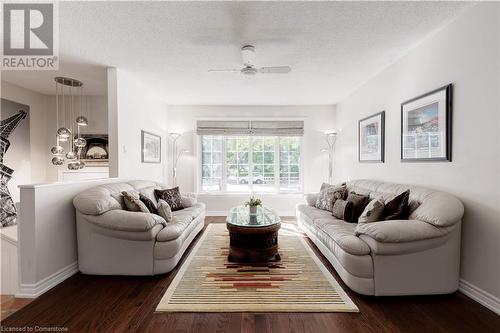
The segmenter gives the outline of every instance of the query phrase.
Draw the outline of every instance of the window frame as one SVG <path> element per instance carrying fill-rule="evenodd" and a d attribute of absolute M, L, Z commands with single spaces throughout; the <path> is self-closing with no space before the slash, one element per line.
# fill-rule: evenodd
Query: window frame
<path fill-rule="evenodd" d="M 202 146 L 202 139 L 203 135 L 199 135 L 195 134 L 198 150 L 197 148 L 196 161 L 197 167 L 195 168 L 197 193 L 204 195 L 246 195 L 251 194 L 268 195 L 299 194 L 303 193 L 303 176 L 304 172 L 303 163 L 303 136 L 297 136 L 299 143 L 299 183 L 298 189 L 282 190 L 280 184 L 280 149 L 279 140 L 280 136 L 274 135 L 241 135 L 236 137 L 249 137 L 248 166 L 249 169 L 248 174 L 250 180 L 253 176 L 253 146 L 254 138 L 259 137 L 272 137 L 274 140 L 274 190 L 268 191 L 255 190 L 253 181 L 249 182 L 249 189 L 245 191 L 227 191 L 227 146 L 226 138 L 233 135 L 220 135 L 222 138 L 222 169 L 221 190 L 217 191 L 204 191 L 202 184 L 203 179 L 202 174 L 202 157 L 203 153 Z"/>

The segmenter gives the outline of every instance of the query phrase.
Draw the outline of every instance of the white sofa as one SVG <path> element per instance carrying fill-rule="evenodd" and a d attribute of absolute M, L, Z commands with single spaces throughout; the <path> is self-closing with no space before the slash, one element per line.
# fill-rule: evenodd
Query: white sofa
<path fill-rule="evenodd" d="M 394 220 L 363 224 L 350 223 L 339 220 L 332 216 L 331 212 L 318 209 L 314 207 L 317 194 L 306 194 L 307 203 L 297 205 L 296 212 L 299 225 L 330 262 L 344 282 L 355 292 L 366 295 L 414 295 L 451 293 L 457 290 L 459 277 L 461 220 L 464 212 L 463 204 L 452 195 L 416 186 L 381 182 L 369 180 L 356 180 L 347 183 L 348 190 L 356 193 L 384 199 L 388 198 L 410 189 L 410 215 L 408 220 Z"/>
<path fill-rule="evenodd" d="M 205 214 L 205 205 L 197 202 L 194 206 L 173 212 L 172 221 L 167 223 L 161 216 L 148 213 L 125 211 L 115 196 L 123 191 L 136 190 L 151 197 L 155 188 L 165 188 L 158 183 L 147 181 L 129 181 L 129 182 L 106 184 L 85 191 L 76 196 L 73 201 L 76 211 L 78 254 L 79 271 L 86 274 L 109 275 L 151 275 L 169 272 L 175 267 L 187 248 L 199 232 L 203 229 Z"/>

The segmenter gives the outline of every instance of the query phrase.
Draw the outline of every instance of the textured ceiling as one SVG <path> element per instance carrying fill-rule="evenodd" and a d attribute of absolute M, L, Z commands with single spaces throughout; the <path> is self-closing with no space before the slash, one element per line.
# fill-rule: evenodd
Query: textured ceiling
<path fill-rule="evenodd" d="M 114 66 L 133 73 L 144 81 L 169 104 L 332 104 L 338 101 L 377 72 L 397 59 L 418 42 L 448 22 L 469 4 L 460 2 L 78 2 L 61 2 L 60 7 L 60 46 L 61 72 L 70 74 L 84 81 L 90 94 L 106 94 L 105 66 Z M 292 73 L 285 75 L 261 75 L 246 77 L 238 73 L 208 73 L 209 68 L 241 68 L 240 46 L 249 43 L 256 46 L 256 66 L 291 65 Z M 3 79 L 46 93 L 53 93 L 52 72 L 3 72 Z"/>

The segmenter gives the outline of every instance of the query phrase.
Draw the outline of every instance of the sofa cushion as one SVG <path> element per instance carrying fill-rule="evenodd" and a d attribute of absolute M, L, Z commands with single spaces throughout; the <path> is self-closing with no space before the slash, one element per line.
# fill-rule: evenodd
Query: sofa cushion
<path fill-rule="evenodd" d="M 172 212 L 172 220 L 168 223 L 166 227 L 158 233 L 157 238 L 158 241 L 169 241 L 177 238 L 188 228 L 192 221 L 205 212 L 205 205 L 202 203 L 198 203 L 193 206 L 179 211 Z"/>
<path fill-rule="evenodd" d="M 370 249 L 368 245 L 353 233 L 357 225 L 330 217 L 327 219 L 320 219 L 314 220 L 314 225 L 335 241 L 335 243 L 348 253 L 355 255 L 366 255 L 370 253 Z"/>
<path fill-rule="evenodd" d="M 149 212 L 154 214 L 158 214 L 157 204 L 148 197 L 143 194 L 139 192 L 139 198 L 144 204 L 147 208 Z"/>
<path fill-rule="evenodd" d="M 170 206 L 167 202 L 160 198 L 157 209 L 158 210 L 158 214 L 164 218 L 167 222 L 171 222 L 172 220 L 172 211 Z"/>
<path fill-rule="evenodd" d="M 346 187 L 343 185 L 331 185 L 323 183 L 321 190 L 317 198 L 315 206 L 320 209 L 332 212 L 334 203 L 337 199 L 341 199 L 345 196 Z"/>
<path fill-rule="evenodd" d="M 374 273 L 373 270 L 373 261 L 370 254 L 362 255 L 357 255 L 351 254 L 344 250 L 336 241 L 323 231 L 316 227 L 312 226 L 307 221 L 302 221 L 302 227 L 314 236 L 325 247 L 329 250 L 346 271 L 357 277 L 366 278 L 373 278 Z"/>
<path fill-rule="evenodd" d="M 184 208 L 182 205 L 182 201 L 181 196 L 179 189 L 179 187 L 178 186 L 173 188 L 160 190 L 156 189 L 154 191 L 155 195 L 158 200 L 161 199 L 165 200 L 169 205 L 173 212 Z"/>
<path fill-rule="evenodd" d="M 172 220 L 172 222 L 168 223 L 165 228 L 162 229 L 157 235 L 156 239 L 161 242 L 166 241 L 170 241 L 176 239 L 180 236 L 193 220 L 190 216 L 184 215 L 186 216 L 179 216 Z"/>
<path fill-rule="evenodd" d="M 74 205 L 77 210 L 84 214 L 91 215 L 99 215 L 111 210 L 118 209 L 122 209 L 122 206 L 119 201 L 118 201 L 111 196 L 111 193 L 119 193 L 117 192 L 110 192 L 110 190 L 107 186 L 101 185 L 103 186 L 98 186 L 80 193 L 73 200 Z M 121 187 L 118 189 L 133 190 L 131 186 L 128 185 Z"/>
<path fill-rule="evenodd" d="M 347 197 L 346 201 L 352 203 L 352 214 L 350 220 L 344 219 L 348 222 L 357 223 L 357 221 L 359 217 L 362 213 L 369 200 L 369 196 L 355 193 L 354 192 L 350 192 Z"/>
<path fill-rule="evenodd" d="M 406 190 L 389 201 L 385 203 L 384 210 L 382 217 L 385 220 L 391 220 L 406 219 L 408 216 L 408 204 L 410 191 Z"/>
<path fill-rule="evenodd" d="M 163 260 L 171 258 L 179 254 L 179 252 L 185 245 L 186 240 L 192 235 L 193 231 L 197 228 L 203 227 L 204 222 L 202 218 L 197 218 L 187 225 L 177 237 L 168 240 L 162 241 L 158 240 L 155 244 L 154 257 L 157 260 Z M 160 239 L 167 239 L 167 237 L 163 238 Z M 167 233 L 167 231 L 164 232 Z"/>
<path fill-rule="evenodd" d="M 192 218 L 193 219 L 195 218 L 204 212 L 206 208 L 204 203 L 197 203 L 192 206 L 184 209 L 173 212 L 172 213 L 172 218 L 175 223 L 175 218 L 179 218 L 182 216 L 188 216 Z"/>
<path fill-rule="evenodd" d="M 124 201 L 128 211 L 150 213 L 150 212 L 145 204 L 140 200 L 140 193 L 134 190 L 132 191 L 123 191 L 122 193 Z"/>
<path fill-rule="evenodd" d="M 151 200 L 155 205 L 155 208 L 158 204 L 158 201 L 154 193 L 154 190 L 157 189 L 162 189 L 158 186 L 150 186 L 148 187 L 142 188 L 138 190 L 140 194 L 141 194 Z"/>
<path fill-rule="evenodd" d="M 333 208 L 332 215 L 337 218 L 346 221 L 351 221 L 353 218 L 353 203 L 342 199 L 339 199 L 335 201 Z"/>
<path fill-rule="evenodd" d="M 413 185 L 399 184 L 369 180 L 355 180 L 347 183 L 347 188 L 351 191 L 361 194 L 369 194 L 372 199 L 378 196 L 383 196 L 387 199 L 397 195 L 409 189 L 410 190 L 409 201 L 409 219 L 420 220 L 439 227 L 448 226 L 455 224 L 461 220 L 464 212 L 464 207 L 460 200 L 450 194 L 423 187 Z"/>
<path fill-rule="evenodd" d="M 358 223 L 367 223 L 379 221 L 383 213 L 384 209 L 384 202 L 378 199 L 374 199 L 369 202 L 369 203 L 365 208 L 358 220 Z"/>
<path fill-rule="evenodd" d="M 159 185 L 159 184 L 153 181 L 143 180 L 134 180 L 126 182 L 135 189 L 138 190 L 154 186 L 158 187 Z"/>
<path fill-rule="evenodd" d="M 332 216 L 330 212 L 316 208 L 315 207 L 304 204 L 298 204 L 296 208 L 298 211 L 306 216 L 312 221 L 316 219 L 323 218 L 332 218 Z"/>

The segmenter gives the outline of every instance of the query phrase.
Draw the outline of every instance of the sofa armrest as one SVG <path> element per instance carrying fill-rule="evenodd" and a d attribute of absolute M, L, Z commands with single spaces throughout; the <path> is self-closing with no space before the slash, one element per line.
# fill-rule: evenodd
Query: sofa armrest
<path fill-rule="evenodd" d="M 158 224 L 166 226 L 166 221 L 161 216 L 154 214 L 139 212 L 134 212 L 117 209 L 113 209 L 101 215 L 85 215 L 85 219 L 89 222 L 104 228 L 113 230 L 134 232 L 148 231 Z"/>
<path fill-rule="evenodd" d="M 355 235 L 359 236 L 363 235 L 368 236 L 379 242 L 386 243 L 397 243 L 417 241 L 441 237 L 446 235 L 455 227 L 437 227 L 431 224 L 417 220 L 391 220 L 386 221 L 358 224 L 355 230 Z"/>
<path fill-rule="evenodd" d="M 307 204 L 308 205 L 314 207 L 315 207 L 316 201 L 319 194 L 320 193 L 315 192 L 313 193 L 308 193 L 304 194 L 304 198 Z"/>

